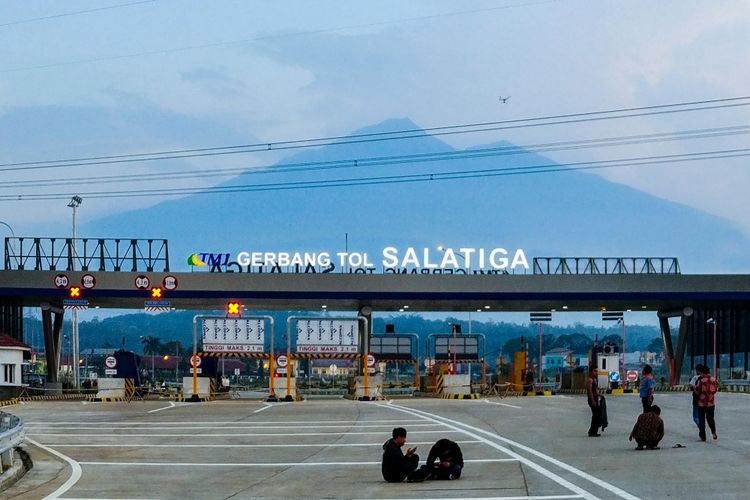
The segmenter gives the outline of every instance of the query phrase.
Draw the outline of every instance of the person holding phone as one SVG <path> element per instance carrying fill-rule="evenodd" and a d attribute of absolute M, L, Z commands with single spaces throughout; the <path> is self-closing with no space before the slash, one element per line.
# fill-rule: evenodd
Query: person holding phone
<path fill-rule="evenodd" d="M 387 482 L 402 482 L 409 474 L 417 469 L 419 462 L 419 457 L 416 453 L 416 447 L 408 448 L 404 454 L 401 448 L 405 445 L 407 433 L 406 428 L 398 427 L 393 429 L 392 434 L 392 438 L 384 443 L 381 469 L 383 477 Z"/>

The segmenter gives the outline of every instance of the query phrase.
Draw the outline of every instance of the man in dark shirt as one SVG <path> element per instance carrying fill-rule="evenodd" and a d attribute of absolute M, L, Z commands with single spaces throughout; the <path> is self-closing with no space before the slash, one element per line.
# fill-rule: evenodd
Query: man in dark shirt
<path fill-rule="evenodd" d="M 458 444 L 448 439 L 439 439 L 433 446 L 430 451 L 427 459 L 426 466 L 429 470 L 430 474 L 429 479 L 447 479 L 451 480 L 460 478 L 464 464 L 462 452 Z"/>
<path fill-rule="evenodd" d="M 658 444 L 664 436 L 664 423 L 660 416 L 660 407 L 652 404 L 646 412 L 639 415 L 636 423 L 633 428 L 629 438 L 631 442 L 634 438 L 637 443 L 637 450 L 642 450 L 644 446 L 650 449 L 658 449 Z"/>
<path fill-rule="evenodd" d="M 401 482 L 412 472 L 417 468 L 419 461 L 419 456 L 415 453 L 416 447 L 407 449 L 406 454 L 403 453 L 401 449 L 405 443 L 407 433 L 404 428 L 399 427 L 393 429 L 391 438 L 383 446 L 382 466 L 381 466 L 383 478 L 389 482 Z"/>

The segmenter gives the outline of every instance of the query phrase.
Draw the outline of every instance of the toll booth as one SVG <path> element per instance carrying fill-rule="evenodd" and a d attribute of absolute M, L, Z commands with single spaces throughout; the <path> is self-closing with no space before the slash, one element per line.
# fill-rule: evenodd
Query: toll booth
<path fill-rule="evenodd" d="M 373 335 L 370 339 L 370 352 L 374 357 L 379 370 L 383 375 L 384 379 L 382 391 L 384 395 L 391 394 L 410 394 L 419 389 L 420 383 L 419 354 L 419 343 L 417 334 L 397 334 L 392 331 L 383 335 Z M 395 382 L 389 381 L 387 374 L 387 368 L 394 366 L 397 374 L 401 366 L 413 366 L 414 376 L 410 383 L 403 384 L 397 378 Z"/>
<path fill-rule="evenodd" d="M 600 388 L 607 390 L 619 388 L 621 379 L 620 368 L 620 358 L 619 347 L 615 344 L 607 343 L 595 346 L 593 352 L 595 361 L 597 380 Z"/>
<path fill-rule="evenodd" d="M 350 395 L 362 400 L 375 399 L 379 391 L 378 383 L 382 384 L 382 380 L 375 379 L 371 380 L 371 371 L 374 371 L 374 357 L 369 354 L 369 335 L 367 319 L 363 317 L 292 317 L 287 318 L 287 350 L 286 357 L 289 367 L 285 370 L 283 380 L 278 382 L 284 387 L 284 400 L 290 401 L 299 400 L 296 382 L 300 359 L 350 359 L 356 361 L 356 366 L 349 376 L 347 385 Z"/>
<path fill-rule="evenodd" d="M 214 398 L 220 384 L 218 367 L 219 358 L 229 357 L 236 358 L 269 358 L 269 365 L 273 365 L 274 321 L 271 316 L 242 316 L 239 303 L 229 303 L 229 310 L 238 312 L 221 316 L 196 315 L 193 320 L 193 337 L 194 353 L 190 360 L 191 376 L 183 378 L 183 396 L 186 401 L 200 401 Z M 269 377 L 269 401 L 276 401 L 273 381 L 273 377 Z M 200 329 L 202 350 L 198 353 L 198 333 Z M 265 334 L 270 331 L 270 338 Z M 268 373 L 273 373 L 272 367 Z"/>
<path fill-rule="evenodd" d="M 141 385 L 141 379 L 140 375 L 142 358 L 133 352 L 121 349 L 106 358 L 105 363 L 108 367 L 106 373 L 114 376 L 98 379 L 96 399 L 101 401 L 114 400 L 129 398 L 136 396 L 140 397 L 143 393 Z"/>
<path fill-rule="evenodd" d="M 469 399 L 472 395 L 471 368 L 475 366 L 481 370 L 481 387 L 486 387 L 486 341 L 483 334 L 461 334 L 460 325 L 452 325 L 454 331 L 450 334 L 446 333 L 430 334 L 428 338 L 428 354 L 434 361 L 432 388 L 434 393 L 443 397 L 459 399 Z"/>

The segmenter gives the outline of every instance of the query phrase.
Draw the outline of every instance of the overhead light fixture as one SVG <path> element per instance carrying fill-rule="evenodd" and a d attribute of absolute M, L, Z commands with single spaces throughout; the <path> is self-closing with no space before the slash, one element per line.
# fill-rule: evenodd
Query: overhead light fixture
<path fill-rule="evenodd" d="M 323 309 L 327 309 L 327 305 L 322 305 L 321 308 Z"/>
<path fill-rule="evenodd" d="M 485 304 L 484 309 L 490 309 L 491 307 L 490 305 L 486 305 Z"/>
<path fill-rule="evenodd" d="M 648 306 L 644 305 L 640 307 L 643 309 L 647 309 L 647 307 Z"/>
<path fill-rule="evenodd" d="M 400 307 L 399 312 L 404 312 L 404 308 L 401 308 Z"/>
<path fill-rule="evenodd" d="M 566 310 L 569 308 L 567 307 L 569 306 L 566 305 L 562 306 L 563 311 L 564 310 Z"/>
<path fill-rule="evenodd" d="M 483 309 L 477 309 L 476 312 L 483 312 Z"/>
<path fill-rule="evenodd" d="M 404 304 L 403 309 L 408 309 L 409 307 L 409 305 L 405 305 Z"/>

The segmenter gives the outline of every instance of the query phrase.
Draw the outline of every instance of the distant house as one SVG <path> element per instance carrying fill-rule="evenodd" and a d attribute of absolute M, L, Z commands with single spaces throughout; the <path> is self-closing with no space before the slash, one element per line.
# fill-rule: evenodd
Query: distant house
<path fill-rule="evenodd" d="M 542 357 L 544 370 L 551 369 L 563 369 L 570 366 L 572 351 L 564 348 L 555 348 L 550 350 Z"/>
<path fill-rule="evenodd" d="M 9 335 L 5 334 L 0 334 L 0 399 L 8 399 L 17 396 L 24 385 L 22 382 L 22 366 L 25 360 L 30 359 L 31 346 L 15 339 Z"/>

